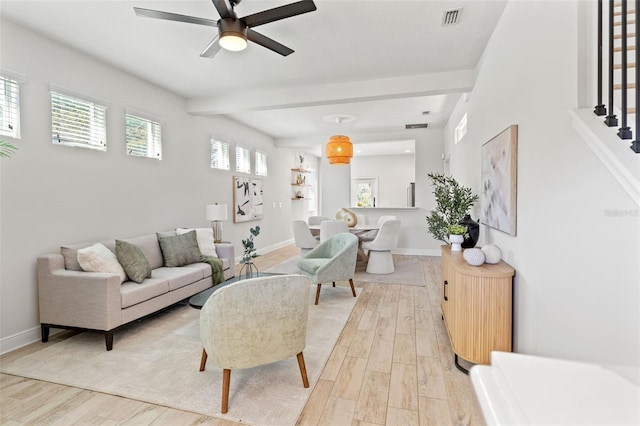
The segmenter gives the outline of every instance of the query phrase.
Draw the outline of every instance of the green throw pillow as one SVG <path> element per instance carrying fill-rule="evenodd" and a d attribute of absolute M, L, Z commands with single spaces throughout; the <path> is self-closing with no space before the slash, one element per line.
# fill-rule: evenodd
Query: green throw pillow
<path fill-rule="evenodd" d="M 158 233 L 158 239 L 166 267 L 177 267 L 199 262 L 201 257 L 201 253 L 198 246 L 195 229 L 185 234 L 173 236 L 163 236 Z"/>
<path fill-rule="evenodd" d="M 147 259 L 138 246 L 117 239 L 115 249 L 118 261 L 122 266 L 129 279 L 137 283 L 142 283 L 145 278 L 151 278 L 152 273 L 150 265 Z"/>

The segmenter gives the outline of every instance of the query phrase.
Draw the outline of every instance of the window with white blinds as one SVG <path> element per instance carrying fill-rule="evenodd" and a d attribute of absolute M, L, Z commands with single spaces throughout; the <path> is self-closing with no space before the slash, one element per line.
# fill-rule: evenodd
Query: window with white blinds
<path fill-rule="evenodd" d="M 106 105 L 101 104 L 52 91 L 51 96 L 52 126 L 52 143 L 69 146 L 89 148 L 106 151 Z"/>
<path fill-rule="evenodd" d="M 125 116 L 125 127 L 126 131 L 125 138 L 127 155 L 151 158 L 162 160 L 162 133 L 161 124 L 155 121 L 127 113 Z"/>
<path fill-rule="evenodd" d="M 11 137 L 16 139 L 20 138 L 20 120 L 19 83 L 13 79 L 0 75 L 0 135 Z"/>
<path fill-rule="evenodd" d="M 267 154 L 259 151 L 255 151 L 255 174 L 261 176 L 267 176 Z"/>
<path fill-rule="evenodd" d="M 224 142 L 213 139 L 211 139 L 211 168 L 219 169 L 224 170 L 230 170 L 230 159 L 229 144 Z"/>
<path fill-rule="evenodd" d="M 250 150 L 246 148 L 240 146 L 236 146 L 236 172 L 251 174 L 251 167 Z"/>

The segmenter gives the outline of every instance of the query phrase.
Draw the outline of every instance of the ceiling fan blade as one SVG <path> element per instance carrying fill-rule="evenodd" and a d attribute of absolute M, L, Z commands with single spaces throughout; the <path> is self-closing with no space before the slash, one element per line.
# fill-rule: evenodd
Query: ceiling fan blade
<path fill-rule="evenodd" d="M 134 10 L 137 16 L 145 17 L 168 20 L 180 22 L 190 23 L 209 26 L 217 27 L 217 21 L 213 20 L 196 17 L 189 16 L 166 12 L 135 7 L 134 6 Z"/>
<path fill-rule="evenodd" d="M 237 17 L 229 0 L 212 0 L 212 4 L 213 3 L 221 18 L 237 18 Z"/>
<path fill-rule="evenodd" d="M 249 28 L 261 25 L 283 19 L 302 14 L 314 11 L 317 9 L 313 0 L 304 0 L 270 9 L 240 18 Z"/>
<path fill-rule="evenodd" d="M 270 38 L 263 35 L 247 27 L 247 39 L 260 45 L 284 56 L 288 56 L 290 54 L 295 51 L 291 49 Z"/>
<path fill-rule="evenodd" d="M 219 43 L 219 37 L 217 34 L 201 53 L 200 56 L 202 57 L 211 58 L 213 57 L 220 51 L 221 47 Z"/>

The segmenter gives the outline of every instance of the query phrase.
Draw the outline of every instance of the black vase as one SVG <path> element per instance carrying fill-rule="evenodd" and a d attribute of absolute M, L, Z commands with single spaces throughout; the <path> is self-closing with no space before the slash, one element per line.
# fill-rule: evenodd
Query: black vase
<path fill-rule="evenodd" d="M 468 235 L 461 244 L 462 248 L 473 248 L 477 244 L 479 237 L 479 224 L 470 217 L 470 215 L 465 215 L 463 219 L 458 223 L 461 225 L 467 227 Z"/>

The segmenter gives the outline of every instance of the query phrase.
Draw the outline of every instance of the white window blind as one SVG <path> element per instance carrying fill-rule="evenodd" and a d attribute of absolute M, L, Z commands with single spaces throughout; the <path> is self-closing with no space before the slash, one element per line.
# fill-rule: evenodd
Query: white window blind
<path fill-rule="evenodd" d="M 240 146 L 236 146 L 236 172 L 238 172 L 250 174 L 251 172 L 250 150 L 246 148 Z"/>
<path fill-rule="evenodd" d="M 7 77 L 0 75 L 0 135 L 2 135 L 14 138 L 20 138 L 20 120 L 19 83 L 16 81 Z"/>
<path fill-rule="evenodd" d="M 133 156 L 144 157 L 158 159 L 162 159 L 162 133 L 161 124 L 155 121 L 133 115 L 127 113 L 125 117 L 125 123 L 126 133 L 125 137 L 127 154 Z"/>
<path fill-rule="evenodd" d="M 264 153 L 256 150 L 255 155 L 255 174 L 261 176 L 267 176 L 267 154 Z"/>
<path fill-rule="evenodd" d="M 82 147 L 106 151 L 106 106 L 90 101 L 51 91 L 52 129 L 52 143 L 70 146 Z"/>
<path fill-rule="evenodd" d="M 224 170 L 230 170 L 230 159 L 229 144 L 224 142 L 219 141 L 211 138 L 211 168 L 219 169 Z"/>

